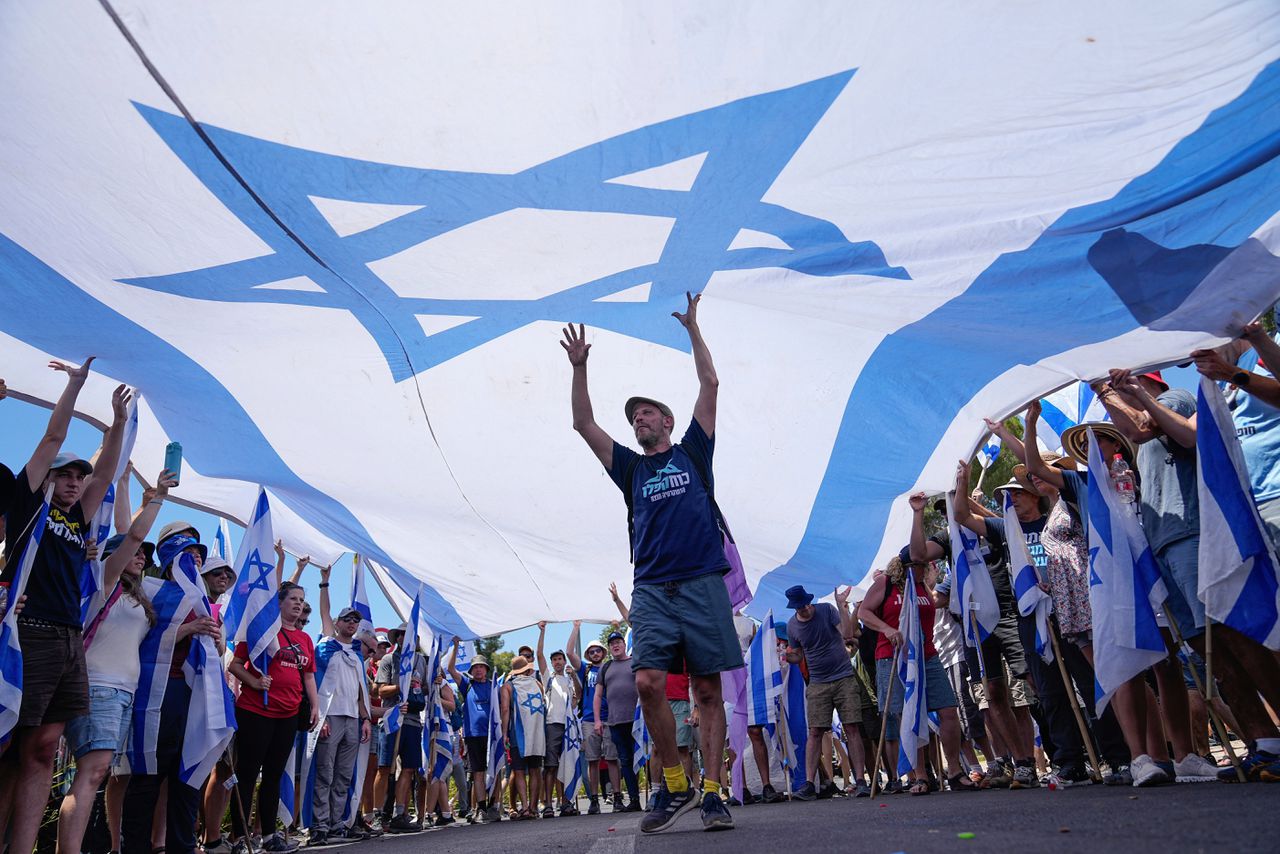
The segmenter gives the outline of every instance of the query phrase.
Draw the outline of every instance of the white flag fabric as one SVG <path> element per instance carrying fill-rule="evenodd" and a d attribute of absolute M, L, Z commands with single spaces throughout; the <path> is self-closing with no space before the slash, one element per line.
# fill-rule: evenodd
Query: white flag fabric
<path fill-rule="evenodd" d="M 32 520 L 32 530 L 10 582 L 6 607 L 0 626 L 0 745 L 5 744 L 17 723 L 21 708 L 23 684 L 23 662 L 17 623 L 18 615 L 13 606 L 24 594 L 47 522 L 54 485 L 51 481 L 45 490 L 42 505 Z"/>
<path fill-rule="evenodd" d="M 1002 441 L 999 436 L 994 435 L 990 435 L 979 448 L 977 452 L 977 456 L 981 468 L 988 469 L 998 456 L 1000 452 Z"/>
<path fill-rule="evenodd" d="M 220 518 L 218 522 L 218 527 L 209 551 L 211 557 L 217 556 L 231 563 L 232 557 L 231 538 L 229 522 L 224 518 Z"/>
<path fill-rule="evenodd" d="M 356 608 L 361 616 L 359 632 L 373 632 L 375 628 L 373 624 L 371 607 L 366 585 L 365 571 L 368 563 L 367 559 L 358 554 L 353 556 L 352 584 L 351 589 L 350 606 Z"/>
<path fill-rule="evenodd" d="M 999 603 L 989 569 L 981 555 L 979 537 L 954 520 L 953 496 L 946 494 L 947 519 L 951 546 L 951 561 L 955 575 L 948 608 L 961 619 L 967 645 L 975 648 L 994 631 L 1000 617 Z"/>
<path fill-rule="evenodd" d="M 1061 436 L 1072 426 L 1089 421 L 1111 421 L 1110 416 L 1099 400 L 1089 384 L 1084 382 L 1074 382 L 1041 398 L 1042 411 L 1037 424 L 1037 438 L 1044 450 L 1063 453 Z M 1026 418 L 1019 418 L 1025 424 Z"/>
<path fill-rule="evenodd" d="M 1146 669 L 1162 661 L 1168 654 L 1156 618 L 1168 594 L 1145 535 L 1140 527 L 1134 504 L 1126 504 L 1120 499 L 1090 429 L 1089 464 L 1088 542 L 1090 557 L 1090 603 L 1092 619 L 1096 703 L 1099 715 L 1105 709 L 1116 689 Z"/>
<path fill-rule="evenodd" d="M 1197 466 L 1200 521 L 1198 592 L 1208 617 L 1225 624 L 1273 650 L 1280 649 L 1280 565 L 1275 546 L 1263 524 L 1252 496 L 1249 474 L 1232 419 L 1220 388 L 1208 378 L 1202 378 L 1198 392 L 1197 419 Z"/>
<path fill-rule="evenodd" d="M 715 496 L 732 514 L 757 617 L 780 606 L 791 583 L 826 590 L 886 561 L 907 536 L 909 493 L 948 487 L 954 460 L 980 443 L 981 417 L 1013 413 L 1028 400 L 1118 365 L 1153 364 L 1228 338 L 1280 295 L 1274 239 L 1280 223 L 1280 162 L 1269 155 L 1280 126 L 1280 20 L 1273 0 L 1173 0 L 1158 6 L 1109 2 L 913 4 L 738 2 L 529 4 L 513 9 L 386 0 L 371 17 L 360 4 L 282 2 L 209 6 L 143 0 L 81 3 L 13 0 L 3 4 L 0 235 L 0 360 L 10 384 L 51 403 L 63 388 L 45 358 L 83 359 L 91 329 L 96 372 L 79 400 L 86 415 L 107 422 L 111 382 L 142 388 L 137 457 L 158 460 L 172 437 L 184 445 L 183 498 L 238 519 L 263 484 L 272 494 L 278 536 L 322 562 L 356 551 L 385 567 L 408 598 L 425 582 L 432 625 L 470 639 L 550 620 L 610 618 L 608 591 L 582 583 L 583 567 L 620 581 L 630 576 L 619 495 L 570 426 L 570 369 L 556 340 L 564 323 L 586 324 L 595 417 L 615 439 L 630 439 L 622 404 L 635 393 L 668 402 L 683 432 L 698 391 L 686 332 L 669 314 L 702 291 L 699 321 L 723 380 L 717 412 Z M 394 497 L 370 484 L 371 472 L 394 472 Z M 758 482 L 760 446 L 781 476 Z"/>
<path fill-rule="evenodd" d="M 1052 597 L 1038 586 L 1042 580 L 1026 546 L 1025 535 L 1014 508 L 1010 490 L 1005 490 L 1003 498 L 1003 514 L 1006 530 L 1006 540 L 1010 561 L 1010 572 L 1013 590 L 1021 616 L 1026 617 L 1034 614 L 1035 626 L 1035 652 L 1047 663 L 1053 662 L 1053 649 L 1049 631 L 1049 616 L 1053 609 Z"/>

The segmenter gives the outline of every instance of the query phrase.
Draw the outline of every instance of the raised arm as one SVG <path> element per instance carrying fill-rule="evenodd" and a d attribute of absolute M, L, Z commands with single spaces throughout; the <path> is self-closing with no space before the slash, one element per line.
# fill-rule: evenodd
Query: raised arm
<path fill-rule="evenodd" d="M 918 492 L 908 497 L 909 505 L 912 511 L 912 525 L 909 546 L 909 555 L 913 561 L 935 560 L 943 557 L 942 549 L 938 544 L 925 539 L 923 519 L 926 502 L 926 493 Z"/>
<path fill-rule="evenodd" d="M 131 478 L 131 466 L 126 465 L 124 474 L 117 480 L 113 513 L 113 518 L 114 527 L 117 533 L 127 531 L 131 524 L 130 482 Z"/>
<path fill-rule="evenodd" d="M 1096 383 L 1091 386 L 1116 427 L 1133 442 L 1141 444 L 1154 439 L 1158 433 L 1154 430 L 1141 402 L 1135 394 L 1135 384 L 1131 383 L 1129 371 L 1120 369 L 1112 369 L 1109 373 L 1110 377 L 1109 381 Z"/>
<path fill-rule="evenodd" d="M 569 663 L 574 671 L 580 668 L 582 660 L 579 651 L 581 621 L 576 619 L 573 623 L 566 645 L 566 655 Z"/>
<path fill-rule="evenodd" d="M 956 499 L 953 503 L 955 521 L 979 536 L 985 536 L 986 529 L 984 517 L 974 512 L 969 502 L 960 497 L 968 495 L 969 465 L 966 461 L 960 460 L 957 464 L 955 493 Z"/>
<path fill-rule="evenodd" d="M 565 350 L 573 370 L 571 397 L 574 430 L 579 433 L 607 470 L 612 466 L 613 439 L 596 423 L 588 390 L 586 365 L 591 345 L 585 342 L 585 327 L 581 323 L 575 332 L 573 325 L 569 324 L 563 330 L 564 339 L 560 343 Z"/>
<path fill-rule="evenodd" d="M 683 314 L 674 311 L 672 315 L 687 329 L 691 344 L 695 368 L 699 383 L 699 393 L 694 406 L 693 415 L 707 436 L 711 438 L 714 434 L 717 407 L 718 379 L 712 359 L 697 322 L 697 308 L 702 294 L 693 295 L 687 292 L 687 311 Z"/>
<path fill-rule="evenodd" d="M 333 622 L 331 611 L 331 600 L 329 590 L 329 582 L 332 566 L 319 567 L 320 578 L 319 589 L 319 608 L 323 637 L 336 637 L 336 629 Z M 300 566 L 298 575 L 300 575 L 302 561 L 299 561 Z"/>
<path fill-rule="evenodd" d="M 544 642 L 545 638 L 546 620 L 538 621 L 539 635 L 536 647 L 536 655 L 538 667 L 540 673 L 549 673 L 548 665 L 544 653 Z"/>
<path fill-rule="evenodd" d="M 1037 424 L 1041 411 L 1041 402 L 1037 399 L 1029 404 L 1026 411 L 1026 430 L 1024 436 L 1024 463 L 1029 474 L 1049 483 L 1059 490 L 1063 488 L 1064 480 L 1061 469 L 1048 465 L 1041 457 L 1037 440 Z"/>
<path fill-rule="evenodd" d="M 123 385 L 119 385 L 114 392 L 112 401 L 113 421 L 105 435 L 95 468 L 95 473 L 88 479 L 81 494 L 80 503 L 86 518 L 91 518 L 98 510 L 114 478 L 121 454 L 124 431 L 128 416 L 127 408 L 133 393 Z"/>
<path fill-rule="evenodd" d="M 446 668 L 447 672 L 452 679 L 460 685 L 463 681 L 462 676 L 456 668 L 456 662 L 459 646 L 461 642 L 460 638 L 455 635 Z"/>
<path fill-rule="evenodd" d="M 1223 355 L 1222 348 L 1193 351 L 1191 355 L 1195 360 L 1198 372 L 1212 380 L 1228 382 L 1245 388 L 1249 393 L 1265 403 L 1280 408 L 1280 381 L 1251 371 L 1245 371 Z M 1280 347 L 1269 337 L 1257 322 L 1246 326 L 1240 341 L 1254 348 L 1260 358 L 1273 374 L 1280 374 Z"/>
<path fill-rule="evenodd" d="M 45 431 L 26 466 L 28 485 L 32 493 L 39 490 L 54 459 L 60 451 L 66 436 L 77 398 L 88 376 L 90 367 L 96 357 L 90 356 L 77 368 L 56 360 L 50 361 L 49 368 L 67 373 L 67 383 L 51 414 Z"/>
<path fill-rule="evenodd" d="M 302 556 L 297 559 L 294 571 L 290 577 L 289 582 L 296 585 L 298 584 L 305 568 L 310 562 L 310 556 Z"/>
<path fill-rule="evenodd" d="M 984 418 L 984 423 L 990 433 L 1001 439 L 1003 446 L 1009 449 L 1011 453 L 1020 458 L 1025 455 L 1023 441 L 1016 436 L 1003 421 Z"/>
<path fill-rule="evenodd" d="M 1196 414 L 1184 416 L 1161 403 L 1154 397 L 1126 371 L 1120 371 L 1113 376 L 1113 383 L 1118 389 L 1122 387 L 1126 395 L 1130 396 L 1141 405 L 1149 423 L 1154 424 L 1163 433 L 1182 447 L 1190 449 L 1196 447 Z M 1156 431 L 1151 431 L 1154 437 Z"/>
<path fill-rule="evenodd" d="M 278 588 L 283 582 L 283 571 L 285 560 L 285 551 L 281 540 L 277 539 L 274 545 L 277 560 L 276 562 L 275 573 Z"/>
<path fill-rule="evenodd" d="M 154 497 L 151 497 L 127 527 L 124 540 L 117 548 L 103 563 L 104 589 L 108 594 L 113 590 L 124 569 L 134 558 L 154 523 L 160 509 L 170 489 L 176 482 L 171 472 L 165 470 L 158 476 Z"/>
<path fill-rule="evenodd" d="M 621 616 L 622 621 L 625 623 L 629 622 L 629 610 L 627 606 L 621 599 L 616 587 L 616 583 L 611 582 L 609 588 L 612 599 Z"/>

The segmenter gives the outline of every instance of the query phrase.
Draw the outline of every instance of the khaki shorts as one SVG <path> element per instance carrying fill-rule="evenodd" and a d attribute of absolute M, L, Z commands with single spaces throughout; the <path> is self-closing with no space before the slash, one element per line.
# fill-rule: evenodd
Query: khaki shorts
<path fill-rule="evenodd" d="M 597 762 L 602 758 L 608 761 L 618 761 L 617 749 L 610 735 L 607 726 L 603 735 L 597 734 L 593 723 L 584 723 L 586 734 L 583 746 L 583 751 L 585 758 L 588 762 Z"/>
<path fill-rule="evenodd" d="M 846 727 L 862 723 L 862 709 L 861 687 L 855 674 L 828 683 L 810 682 L 805 691 L 807 707 L 807 723 L 811 729 L 828 729 L 832 727 L 833 713 L 838 712 L 842 725 Z"/>

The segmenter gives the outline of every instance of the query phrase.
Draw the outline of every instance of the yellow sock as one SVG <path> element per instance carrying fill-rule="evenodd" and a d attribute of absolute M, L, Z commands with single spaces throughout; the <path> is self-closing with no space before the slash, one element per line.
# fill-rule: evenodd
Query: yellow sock
<path fill-rule="evenodd" d="M 704 778 L 703 787 L 705 793 L 719 795 L 721 788 L 721 784 L 708 778 Z"/>
<path fill-rule="evenodd" d="M 674 767 L 663 767 L 663 774 L 668 791 L 672 793 L 680 793 L 688 790 L 688 779 L 682 766 L 676 766 Z"/>

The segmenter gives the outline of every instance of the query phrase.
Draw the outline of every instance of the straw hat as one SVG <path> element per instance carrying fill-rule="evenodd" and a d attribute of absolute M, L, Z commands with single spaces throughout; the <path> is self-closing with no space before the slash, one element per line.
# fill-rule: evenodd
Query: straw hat
<path fill-rule="evenodd" d="M 534 672 L 534 665 L 527 659 L 523 656 L 517 655 L 512 659 L 509 674 L 510 676 L 514 677 Z"/>
<path fill-rule="evenodd" d="M 1069 427 L 1062 435 L 1063 448 L 1077 462 L 1087 468 L 1088 462 L 1088 430 L 1092 429 L 1096 434 L 1107 437 L 1118 443 L 1127 459 L 1131 463 L 1136 460 L 1136 451 L 1131 441 L 1111 422 L 1086 422 Z"/>

